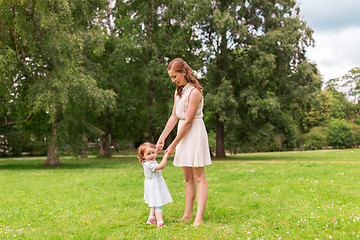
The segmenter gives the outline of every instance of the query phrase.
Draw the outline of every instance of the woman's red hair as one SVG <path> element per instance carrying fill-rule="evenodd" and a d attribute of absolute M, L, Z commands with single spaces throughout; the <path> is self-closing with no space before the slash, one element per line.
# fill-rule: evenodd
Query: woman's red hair
<path fill-rule="evenodd" d="M 173 70 L 177 72 L 181 72 L 185 71 L 185 79 L 190 83 L 197 89 L 201 92 L 203 91 L 203 88 L 199 83 L 195 77 L 190 67 L 183 59 L 179 58 L 174 58 L 169 64 L 167 69 L 168 71 Z M 181 97 L 183 88 L 185 86 L 180 86 L 176 85 L 177 95 Z"/>

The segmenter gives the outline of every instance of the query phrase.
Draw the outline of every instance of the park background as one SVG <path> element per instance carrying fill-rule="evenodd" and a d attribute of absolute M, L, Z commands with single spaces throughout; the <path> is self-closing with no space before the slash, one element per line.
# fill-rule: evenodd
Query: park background
<path fill-rule="evenodd" d="M 122 150 L 135 149 L 143 141 L 156 142 L 171 112 L 174 88 L 167 74 L 166 66 L 174 57 L 180 57 L 189 63 L 204 88 L 205 107 L 204 118 L 209 135 L 210 146 L 216 157 L 225 157 L 226 153 L 319 149 L 326 147 L 349 147 L 358 146 L 360 141 L 358 96 L 359 92 L 359 68 L 355 67 L 343 76 L 324 81 L 315 63 L 306 58 L 306 50 L 314 44 L 313 31 L 307 24 L 296 1 L 96 1 L 1 1 L 1 126 L 1 156 L 48 155 L 46 164 L 55 166 L 60 164 L 60 156 L 64 154 L 86 155 L 89 150 L 102 156 L 109 156 Z M 174 130 L 167 139 L 167 145 L 176 134 Z"/>
<path fill-rule="evenodd" d="M 316 45 L 314 31 L 303 17 L 299 2 L 291 0 L 217 1 L 180 1 L 174 0 L 154 1 L 57 0 L 53 1 L 5 0 L 0 2 L 0 168 L 1 176 L 0 237 L 7 239 L 146 239 L 151 238 L 266 239 L 346 239 L 359 237 L 360 212 L 358 206 L 359 179 L 357 171 L 360 140 L 359 67 L 349 66 L 348 73 L 326 80 L 313 60 L 308 58 L 307 51 Z M 181 172 L 169 163 L 164 173 L 174 200 L 164 214 L 168 229 L 159 231 L 143 224 L 149 212 L 142 199 L 143 172 L 135 157 L 136 147 L 143 141 L 156 142 L 171 112 L 175 87 L 167 73 L 167 65 L 174 57 L 181 57 L 191 66 L 204 90 L 204 119 L 208 132 L 210 148 L 214 155 L 213 164 L 207 168 L 210 195 L 203 226 L 196 229 L 185 223 L 177 223 L 176 218 L 181 212 L 184 195 L 184 186 Z M 167 146 L 176 135 L 175 129 L 166 140 Z"/>

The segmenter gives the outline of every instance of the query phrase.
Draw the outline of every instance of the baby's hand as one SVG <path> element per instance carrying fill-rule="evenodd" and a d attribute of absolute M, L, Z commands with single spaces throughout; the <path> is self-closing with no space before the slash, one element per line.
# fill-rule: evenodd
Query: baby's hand
<path fill-rule="evenodd" d="M 169 153 L 165 153 L 163 157 L 163 159 L 168 159 L 171 155 Z"/>

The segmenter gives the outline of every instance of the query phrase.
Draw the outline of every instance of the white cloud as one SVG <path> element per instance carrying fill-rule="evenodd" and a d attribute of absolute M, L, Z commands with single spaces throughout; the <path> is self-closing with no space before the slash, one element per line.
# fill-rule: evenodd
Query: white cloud
<path fill-rule="evenodd" d="M 360 67 L 360 16 L 358 12 L 360 8 L 360 0 L 299 0 L 300 13 L 308 26 L 314 30 L 315 48 L 307 48 L 307 56 L 311 61 L 316 63 L 323 77 L 324 82 L 334 78 L 340 77 L 346 74 L 352 67 Z"/>
<path fill-rule="evenodd" d="M 360 27 L 352 27 L 339 31 L 335 31 L 315 32 L 314 35 L 315 43 L 315 47 L 307 49 L 307 55 L 309 59 L 317 64 L 325 82 L 333 78 L 341 77 L 347 73 L 351 68 L 360 66 Z"/>
<path fill-rule="evenodd" d="M 305 19 L 309 26 L 317 31 L 321 31 L 335 29 L 340 29 L 349 27 L 354 26 L 360 26 L 360 16 L 359 18 L 360 1 L 358 0 L 299 0 L 299 4 L 301 12 L 305 17 Z"/>

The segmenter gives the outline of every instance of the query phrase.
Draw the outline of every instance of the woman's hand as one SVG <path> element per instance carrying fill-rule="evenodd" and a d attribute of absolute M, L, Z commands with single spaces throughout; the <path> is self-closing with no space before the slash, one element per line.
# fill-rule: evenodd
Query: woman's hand
<path fill-rule="evenodd" d="M 164 140 L 161 140 L 159 139 L 156 144 L 156 153 L 162 152 L 160 151 L 163 149 L 164 145 Z"/>
<path fill-rule="evenodd" d="M 175 153 L 175 147 L 173 147 L 172 143 L 171 146 L 170 144 L 166 150 L 165 149 L 165 154 L 169 155 L 167 156 L 169 157 L 173 154 Z"/>

